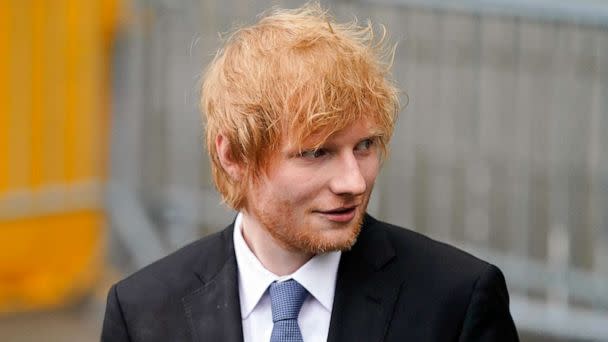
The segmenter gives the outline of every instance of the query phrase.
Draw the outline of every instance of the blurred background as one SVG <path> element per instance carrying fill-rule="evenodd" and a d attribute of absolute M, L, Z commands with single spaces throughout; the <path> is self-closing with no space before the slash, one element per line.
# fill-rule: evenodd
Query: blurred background
<path fill-rule="evenodd" d="M 256 15 L 273 5 L 296 7 L 302 1 L 190 0 L 0 0 L 0 341 L 98 341 L 107 291 L 112 283 L 192 240 L 225 227 L 235 215 L 222 206 L 211 182 L 198 107 L 200 75 L 220 44 L 219 35 L 238 25 L 254 22 Z M 397 47 L 393 76 L 404 91 L 402 103 L 410 102 L 401 114 L 388 160 L 378 181 L 369 211 L 378 217 L 453 244 L 496 264 L 504 271 L 511 294 L 511 309 L 523 341 L 608 341 L 608 151 L 608 0 L 322 0 L 342 21 L 357 18 L 385 25 Z"/>

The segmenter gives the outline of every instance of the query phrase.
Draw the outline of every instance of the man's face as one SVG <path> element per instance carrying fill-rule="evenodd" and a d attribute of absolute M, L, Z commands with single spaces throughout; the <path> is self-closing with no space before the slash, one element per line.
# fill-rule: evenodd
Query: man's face
<path fill-rule="evenodd" d="M 252 223 L 257 224 L 268 231 L 277 242 L 289 250 L 316 254 L 328 251 L 348 249 L 353 245 L 359 232 L 369 199 L 380 165 L 378 139 L 372 133 L 374 127 L 367 123 L 355 123 L 329 137 L 319 149 L 300 151 L 287 141 L 283 142 L 281 148 L 271 156 L 271 163 L 267 171 L 256 184 L 251 184 L 248 190 L 246 214 L 250 217 Z"/>

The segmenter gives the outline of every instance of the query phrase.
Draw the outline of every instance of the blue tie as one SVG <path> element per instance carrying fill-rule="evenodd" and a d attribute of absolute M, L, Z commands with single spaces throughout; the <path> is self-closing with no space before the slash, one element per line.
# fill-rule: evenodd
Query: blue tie
<path fill-rule="evenodd" d="M 270 294 L 273 323 L 274 323 L 272 332 L 270 342 L 303 342 L 303 340 L 297 320 L 301 307 L 308 294 L 305 288 L 300 285 L 297 281 L 291 279 L 283 282 L 273 282 L 270 286 L 269 290 Z"/>

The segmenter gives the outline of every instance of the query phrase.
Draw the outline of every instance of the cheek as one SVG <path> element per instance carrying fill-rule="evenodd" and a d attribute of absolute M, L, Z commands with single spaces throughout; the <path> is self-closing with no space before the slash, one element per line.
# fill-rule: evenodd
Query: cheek
<path fill-rule="evenodd" d="M 320 172 L 313 172 L 296 171 L 285 174 L 276 174 L 272 182 L 273 184 L 272 188 L 277 197 L 282 199 L 286 202 L 293 203 L 301 203 L 315 198 L 323 187 L 323 183 L 327 181 L 323 178 L 324 174 Z"/>
<path fill-rule="evenodd" d="M 374 159 L 369 159 L 364 162 L 360 165 L 361 169 L 362 175 L 368 185 L 373 184 L 375 181 L 379 173 L 380 167 L 380 163 L 378 160 Z"/>

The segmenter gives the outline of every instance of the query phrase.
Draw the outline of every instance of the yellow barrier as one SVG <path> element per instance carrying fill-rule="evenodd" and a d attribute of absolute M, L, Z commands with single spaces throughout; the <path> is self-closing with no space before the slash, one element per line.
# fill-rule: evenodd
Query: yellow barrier
<path fill-rule="evenodd" d="M 116 0 L 5 0 L 0 3 L 0 313 L 53 307 L 64 304 L 90 290 L 103 270 L 104 222 L 101 193 L 106 162 L 106 132 L 108 107 L 108 60 L 111 32 L 114 25 Z"/>

